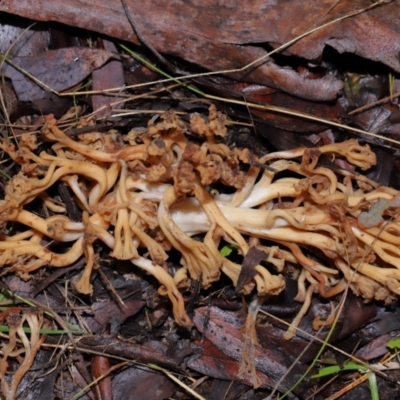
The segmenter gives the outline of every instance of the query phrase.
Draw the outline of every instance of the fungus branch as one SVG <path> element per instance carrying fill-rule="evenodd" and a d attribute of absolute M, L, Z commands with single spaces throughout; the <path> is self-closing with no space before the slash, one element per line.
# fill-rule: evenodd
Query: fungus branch
<path fill-rule="evenodd" d="M 40 335 L 40 330 L 43 326 L 44 320 L 42 312 L 36 310 L 25 312 L 21 314 L 20 309 L 15 308 L 6 311 L 1 314 L 6 314 L 5 319 L 9 327 L 9 340 L 3 349 L 3 355 L 0 361 L 0 377 L 2 394 L 6 400 L 12 400 L 16 398 L 16 394 L 19 384 L 25 375 L 29 370 L 40 347 L 44 341 L 46 335 Z M 10 357 L 19 360 L 19 367 L 12 375 L 11 379 L 7 379 L 7 371 Z M 24 323 L 26 322 L 30 330 L 29 336 L 24 332 Z"/>

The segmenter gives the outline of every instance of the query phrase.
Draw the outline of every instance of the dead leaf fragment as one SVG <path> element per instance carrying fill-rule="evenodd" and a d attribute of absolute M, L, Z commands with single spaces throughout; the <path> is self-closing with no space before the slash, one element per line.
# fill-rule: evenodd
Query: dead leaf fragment
<path fill-rule="evenodd" d="M 242 325 L 243 322 L 238 313 L 224 311 L 214 307 L 204 307 L 196 310 L 195 315 L 193 320 L 198 330 L 221 351 L 237 361 L 240 357 L 243 346 Z M 254 350 L 256 370 L 265 374 L 261 377 L 263 384 L 273 388 L 292 363 L 293 360 L 285 354 L 281 353 L 274 345 L 269 348 L 262 348 L 258 346 Z M 297 365 L 291 371 L 291 372 L 278 388 L 283 392 L 289 389 L 301 375 L 303 370 L 303 366 Z M 303 388 L 297 387 L 294 391 L 297 396 L 304 389 L 304 385 Z M 209 318 L 206 324 L 207 316 Z"/>
<path fill-rule="evenodd" d="M 93 90 L 100 90 L 123 87 L 125 83 L 122 65 L 121 61 L 114 60 L 93 71 L 92 75 L 93 83 Z M 109 115 L 112 108 L 116 108 L 116 105 L 112 106 L 109 104 L 118 102 L 122 98 L 102 94 L 100 95 L 93 95 L 92 100 L 93 110 L 97 112 L 97 117 L 105 117 Z M 116 53 L 117 50 L 114 44 L 108 40 L 103 40 L 104 48 L 108 51 Z"/>
<path fill-rule="evenodd" d="M 87 48 L 65 48 L 61 49 L 48 51 L 36 56 L 16 57 L 12 59 L 12 63 L 28 73 L 55 91 L 61 92 L 76 85 L 81 82 L 94 70 L 105 64 L 114 54 L 104 50 Z M 11 65 L 7 64 L 4 72 L 6 77 L 10 78 L 13 83 L 14 89 L 20 101 L 30 101 L 40 99 L 46 97 L 46 90 L 21 72 Z"/>

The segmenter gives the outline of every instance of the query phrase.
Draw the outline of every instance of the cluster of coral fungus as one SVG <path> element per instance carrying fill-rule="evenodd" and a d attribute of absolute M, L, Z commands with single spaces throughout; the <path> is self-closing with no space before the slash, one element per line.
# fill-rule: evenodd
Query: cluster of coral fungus
<path fill-rule="evenodd" d="M 78 293 L 91 294 L 91 275 L 99 263 L 92 244 L 97 240 L 110 249 L 111 256 L 119 260 L 129 260 L 136 266 L 155 276 L 161 284 L 159 292 L 168 296 L 172 303 L 176 321 L 184 326 L 190 324 L 179 289 L 188 285 L 190 279 L 200 280 L 204 288 L 219 279 L 222 270 L 236 286 L 242 267 L 221 255 L 219 250 L 221 239 L 236 244 L 239 252 L 244 256 L 254 244 L 266 252 L 266 258 L 280 273 L 286 261 L 300 265 L 297 300 L 303 301 L 314 292 L 329 297 L 344 290 L 349 282 L 352 290 L 368 299 L 390 300 L 400 294 L 400 221 L 395 212 L 398 205 L 397 191 L 373 183 L 360 174 L 332 170 L 317 164 L 320 154 L 344 159 L 365 171 L 377 161 L 368 146 L 360 146 L 355 140 L 323 146 L 317 149 L 299 149 L 269 154 L 258 160 L 249 151 L 229 148 L 218 139 L 226 133 L 226 118 L 211 105 L 208 121 L 196 114 L 191 117 L 190 127 L 170 111 L 150 121 L 147 128 L 133 130 L 124 137 L 115 132 L 82 134 L 76 139 L 67 136 L 57 125 L 60 121 L 48 116 L 41 138 L 51 144 L 51 151 L 38 153 L 35 135 L 25 134 L 16 146 L 4 141 L 0 147 L 21 167 L 21 171 L 9 181 L 4 200 L 0 201 L 0 216 L 4 233 L 8 222 L 14 221 L 27 228 L 9 236 L 2 233 L 0 244 L 0 263 L 24 275 L 42 266 L 61 267 L 69 265 L 84 256 L 85 268 L 75 286 Z M 279 294 L 286 284 L 283 277 L 258 264 L 254 277 L 240 289 L 246 294 L 255 288 L 260 295 Z M 65 207 L 50 196 L 47 189 L 60 180 L 70 187 L 82 212 L 81 222 L 72 221 L 65 214 Z M 165 262 L 172 247 L 179 251 L 182 257 L 179 268 L 173 277 L 167 270 Z M 40 197 L 48 209 L 50 217 L 44 218 L 30 212 L 29 203 Z M 65 243 L 69 250 L 57 254 L 42 245 L 44 239 Z M 325 257 L 310 258 L 303 250 L 315 248 Z M 217 182 L 232 188 L 228 193 L 220 193 L 215 190 Z M 267 239 L 274 246 L 266 247 L 260 239 Z M 197 136 L 197 141 L 189 140 L 187 133 Z M 203 241 L 195 240 L 192 236 L 202 234 Z"/>

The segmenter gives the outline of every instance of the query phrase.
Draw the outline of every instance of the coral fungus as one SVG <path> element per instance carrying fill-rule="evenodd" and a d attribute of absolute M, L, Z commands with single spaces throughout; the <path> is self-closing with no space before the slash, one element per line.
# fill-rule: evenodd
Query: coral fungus
<path fill-rule="evenodd" d="M 55 267 L 69 265 L 81 257 L 85 257 L 86 267 L 75 287 L 80 293 L 91 294 L 92 288 L 90 282 L 92 271 L 98 267 L 93 247 L 95 240 L 102 242 L 115 259 L 130 261 L 158 279 L 161 285 L 159 292 L 168 296 L 171 300 L 176 321 L 183 325 L 190 325 L 179 288 L 188 284 L 188 279 L 200 280 L 203 287 L 208 287 L 224 273 L 237 285 L 242 266 L 220 255 L 219 246 L 222 239 L 235 244 L 240 254 L 246 256 L 253 238 L 276 243 L 271 247 L 263 247 L 267 260 L 274 260 L 279 269 L 277 273 L 262 265 L 256 265 L 254 276 L 241 286 L 241 292 L 248 293 L 255 287 L 260 295 L 277 294 L 285 288 L 285 280 L 279 273 L 284 262 L 297 263 L 302 272 L 297 299 L 305 302 L 314 290 L 326 297 L 342 291 L 348 282 L 353 291 L 369 300 L 373 298 L 388 301 L 400 294 L 398 235 L 400 228 L 398 217 L 387 219 L 395 213 L 397 191 L 379 186 L 362 176 L 345 171 L 341 174 L 317 163 L 321 155 L 326 154 L 345 159 L 365 171 L 377 161 L 368 145 L 360 145 L 355 140 L 323 146 L 317 149 L 297 149 L 268 154 L 258 160 L 248 150 L 231 149 L 219 141 L 226 132 L 226 118 L 211 105 L 209 121 L 195 113 L 189 127 L 171 111 L 152 121 L 146 129 L 132 131 L 124 138 L 128 143 L 121 145 L 123 140 L 115 132 L 91 134 L 89 139 L 82 135 L 76 140 L 69 137 L 58 127 L 55 119 L 49 115 L 43 130 L 43 138 L 52 144 L 52 153 L 35 153 L 34 141 L 28 141 L 20 152 L 4 142 L 1 147 L 23 168 L 7 185 L 5 199 L 0 201 L 0 214 L 3 227 L 12 220 L 27 228 L 13 236 L 2 235 L 0 243 L 1 265 L 11 265 L 15 271 L 30 272 L 44 265 Z M 53 202 L 47 191 L 59 179 L 70 187 L 82 212 L 82 222 L 74 222 L 62 214 L 66 208 Z M 181 265 L 173 277 L 163 265 L 172 246 L 181 253 Z M 38 197 L 46 200 L 53 215 L 44 218 L 30 212 L 28 204 Z M 69 246 L 65 253 L 57 253 L 41 245 L 43 237 Z M 316 261 L 308 257 L 305 249 L 314 249 L 325 256 Z M 384 201 L 375 223 L 370 223 L 375 204 Z M 186 129 L 190 129 L 199 139 L 195 142 L 188 139 Z M 231 186 L 227 194 L 214 189 Z M 203 235 L 202 242 L 192 237 L 199 234 Z"/>

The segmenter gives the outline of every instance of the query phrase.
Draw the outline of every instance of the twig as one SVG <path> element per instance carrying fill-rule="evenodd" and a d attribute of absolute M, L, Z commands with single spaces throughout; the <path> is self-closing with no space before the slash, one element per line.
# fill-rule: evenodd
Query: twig
<path fill-rule="evenodd" d="M 176 74 L 183 75 L 187 75 L 187 72 L 178 69 L 168 61 L 165 57 L 161 55 L 147 39 L 143 34 L 143 32 L 139 29 L 137 24 L 131 13 L 127 4 L 125 0 L 121 0 L 122 5 L 127 18 L 134 32 L 138 38 L 153 54 L 156 58 L 172 72 Z"/>
<path fill-rule="evenodd" d="M 378 100 L 364 105 L 348 113 L 348 115 L 353 115 L 357 113 L 361 112 L 370 108 L 384 103 L 390 100 L 391 101 L 396 98 L 400 96 L 400 92 L 397 92 L 397 93 L 390 95 Z"/>

